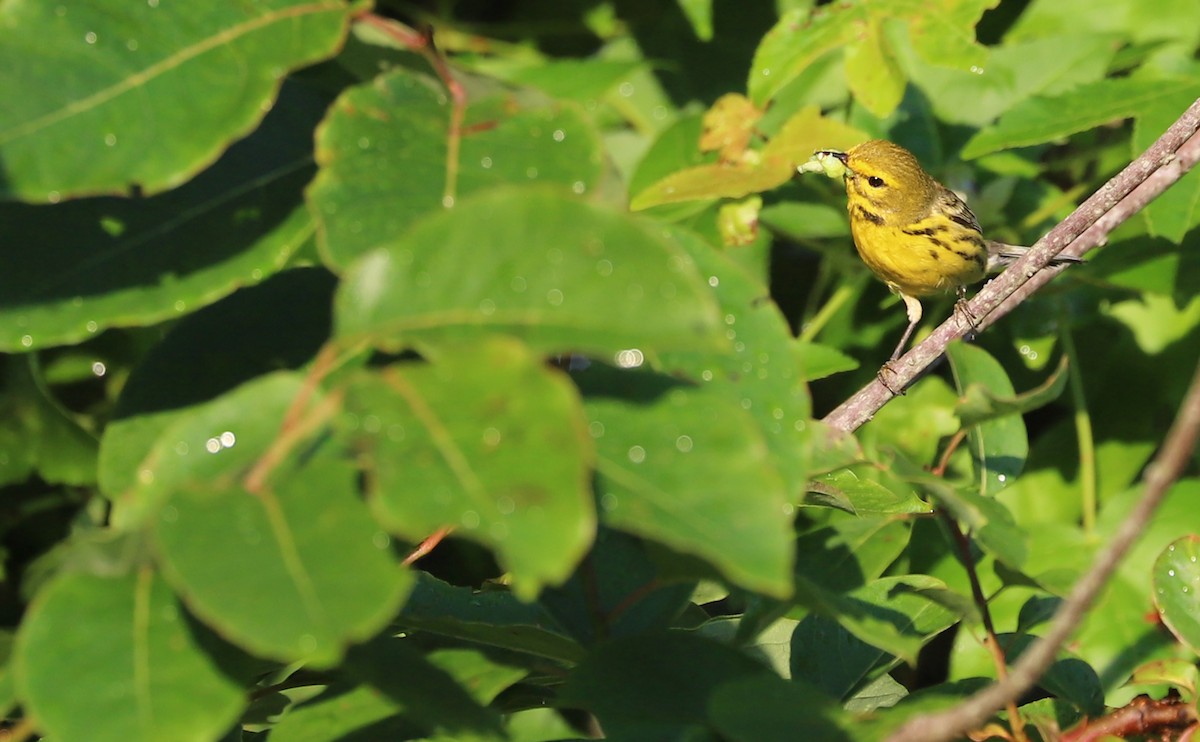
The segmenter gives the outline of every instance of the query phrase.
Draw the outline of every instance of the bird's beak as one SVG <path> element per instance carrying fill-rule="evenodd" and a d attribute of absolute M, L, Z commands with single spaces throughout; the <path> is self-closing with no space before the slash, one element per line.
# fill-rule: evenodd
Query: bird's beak
<path fill-rule="evenodd" d="M 848 155 L 846 152 L 833 150 L 820 150 L 814 153 L 817 155 L 825 155 L 833 157 L 844 164 L 848 164 Z"/>

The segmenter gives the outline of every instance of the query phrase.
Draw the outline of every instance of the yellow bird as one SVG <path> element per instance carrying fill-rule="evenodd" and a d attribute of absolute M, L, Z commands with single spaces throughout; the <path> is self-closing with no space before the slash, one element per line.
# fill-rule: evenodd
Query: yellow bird
<path fill-rule="evenodd" d="M 843 170 L 851 230 L 859 255 L 870 269 L 905 301 L 909 324 L 890 359 L 898 358 L 923 315 L 919 297 L 954 292 L 963 299 L 966 286 L 982 280 L 988 272 L 1013 262 L 1030 248 L 985 240 L 976 216 L 956 194 L 932 178 L 907 149 L 885 140 L 871 140 L 845 151 L 820 150 L 814 156 L 828 174 Z M 1082 262 L 1076 258 L 1059 256 L 1051 264 Z"/>

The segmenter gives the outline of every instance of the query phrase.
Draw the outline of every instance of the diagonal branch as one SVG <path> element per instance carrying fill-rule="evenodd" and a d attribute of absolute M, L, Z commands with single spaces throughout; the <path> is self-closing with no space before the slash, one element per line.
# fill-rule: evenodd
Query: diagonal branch
<path fill-rule="evenodd" d="M 969 316 L 980 318 L 975 327 L 982 329 L 988 327 L 1060 272 L 1062 268 L 1046 268 L 1058 253 L 1076 257 L 1104 243 L 1113 229 L 1136 213 L 1186 173 L 1200 158 L 1200 102 L 1199 98 L 1149 149 L 1097 191 L 1035 244 L 1032 249 L 1001 274 L 986 284 L 967 305 Z M 888 389 L 904 389 L 943 354 L 947 344 L 974 329 L 959 320 L 957 311 L 924 341 L 885 369 L 888 385 L 877 378 L 843 403 L 824 418 L 824 422 L 836 429 L 852 432 L 873 416 L 895 394 Z"/>
<path fill-rule="evenodd" d="M 945 742 L 960 737 L 965 731 L 979 727 L 996 711 L 1024 694 L 1049 667 L 1125 554 L 1142 532 L 1171 485 L 1183 472 L 1200 436 L 1200 365 L 1198 365 L 1179 412 L 1154 460 L 1145 470 L 1143 477 L 1143 493 L 1131 512 L 1121 524 L 1109 544 L 1098 554 L 1089 571 L 1080 578 L 1056 612 L 1044 636 L 1031 645 L 1011 668 L 1007 678 L 985 688 L 958 705 L 945 711 L 916 717 L 902 726 L 888 738 L 888 742 Z"/>

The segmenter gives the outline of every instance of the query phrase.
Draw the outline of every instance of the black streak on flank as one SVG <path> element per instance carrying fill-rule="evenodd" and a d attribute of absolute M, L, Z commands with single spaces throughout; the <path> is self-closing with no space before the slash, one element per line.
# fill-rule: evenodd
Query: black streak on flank
<path fill-rule="evenodd" d="M 972 231 L 976 229 L 975 225 L 968 217 L 961 213 L 953 211 L 950 211 L 949 218 L 953 221 L 972 230 Z"/>
<path fill-rule="evenodd" d="M 927 252 L 931 258 L 936 261 L 940 260 L 940 254 L 935 250 L 931 249 Z"/>

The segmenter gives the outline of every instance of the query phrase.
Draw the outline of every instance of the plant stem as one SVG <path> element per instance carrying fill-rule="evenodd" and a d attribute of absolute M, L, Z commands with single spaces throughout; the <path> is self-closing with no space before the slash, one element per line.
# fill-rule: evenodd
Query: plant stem
<path fill-rule="evenodd" d="M 1070 386 L 1079 453 L 1082 523 L 1084 533 L 1090 536 L 1094 530 L 1097 516 L 1098 502 L 1095 442 L 1091 420 L 1082 380 L 1082 368 L 1065 313 L 1060 311 L 1060 338 L 1069 363 L 1068 382 Z"/>

